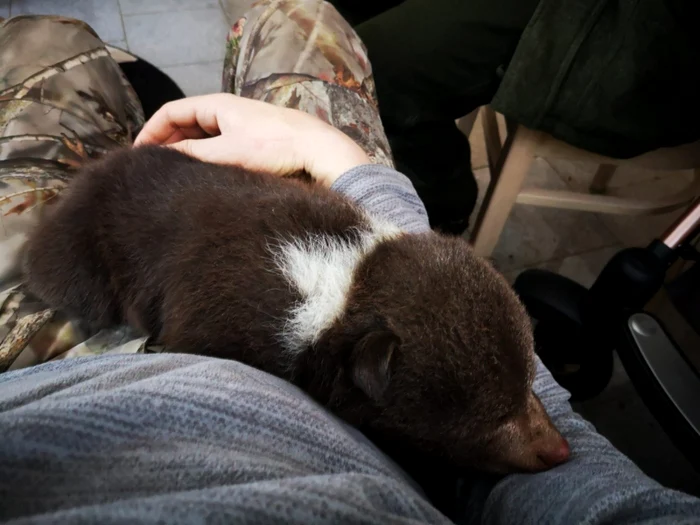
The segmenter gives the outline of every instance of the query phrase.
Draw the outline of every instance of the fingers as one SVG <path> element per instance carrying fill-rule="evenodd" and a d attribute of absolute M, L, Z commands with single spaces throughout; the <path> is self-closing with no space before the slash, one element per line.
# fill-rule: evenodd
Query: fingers
<path fill-rule="evenodd" d="M 161 145 L 169 145 L 183 140 L 194 139 L 203 139 L 211 136 L 200 128 L 184 128 L 182 129 L 178 129 L 169 137 L 162 141 Z"/>
<path fill-rule="evenodd" d="M 257 146 L 244 140 L 232 140 L 230 136 L 222 135 L 207 139 L 187 139 L 172 144 L 168 147 L 195 158 L 203 161 L 218 164 L 239 166 L 252 171 L 259 171 L 280 176 L 289 174 L 297 171 L 304 166 L 292 151 L 281 151 L 273 144 L 261 142 Z"/>
<path fill-rule="evenodd" d="M 134 142 L 135 146 L 151 144 L 155 145 L 170 144 L 184 138 L 200 138 L 219 134 L 220 130 L 217 115 L 217 110 L 228 95 L 219 94 L 196 97 L 191 97 L 168 103 L 161 107 L 145 125 Z"/>
<path fill-rule="evenodd" d="M 135 141 L 135 145 L 165 145 L 202 161 L 240 166 L 247 169 L 279 175 L 285 175 L 304 169 L 319 182 L 329 184 L 350 168 L 370 162 L 363 150 L 345 134 L 319 119 L 302 111 L 279 107 L 264 102 L 239 97 L 229 94 L 218 94 L 184 99 L 166 104 L 148 121 Z"/>
<path fill-rule="evenodd" d="M 169 147 L 180 152 L 203 161 L 216 163 L 221 161 L 221 143 L 215 138 L 209 139 L 189 139 L 177 141 L 170 144 Z"/>
<path fill-rule="evenodd" d="M 235 165 L 244 160 L 245 152 L 240 150 L 239 144 L 225 135 L 206 139 L 187 139 L 172 143 L 168 147 L 200 160 L 211 163 Z"/>

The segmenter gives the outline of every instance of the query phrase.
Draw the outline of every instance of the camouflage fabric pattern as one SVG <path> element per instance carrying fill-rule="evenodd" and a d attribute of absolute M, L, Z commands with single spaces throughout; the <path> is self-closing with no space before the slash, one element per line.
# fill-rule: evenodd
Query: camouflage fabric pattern
<path fill-rule="evenodd" d="M 330 3 L 314 0 L 276 0 L 255 2 L 247 13 L 231 27 L 228 37 L 222 89 L 240 96 L 261 100 L 281 106 L 299 109 L 315 115 L 352 137 L 365 151 L 373 162 L 393 167 L 390 150 L 379 115 L 372 73 L 366 50 L 356 33 Z"/>
<path fill-rule="evenodd" d="M 109 149 L 130 144 L 143 122 L 143 114 L 137 96 L 101 41 L 89 26 L 77 20 L 54 16 L 20 16 L 0 22 L 0 371 L 42 362 L 58 355 L 63 355 L 89 336 L 79 326 L 60 313 L 51 311 L 24 291 L 20 281 L 20 260 L 25 240 L 46 207 L 55 202 L 77 168 L 86 160 L 99 156 Z"/>
<path fill-rule="evenodd" d="M 87 160 L 98 157 L 111 148 L 130 145 L 144 121 L 138 98 L 103 44 L 89 26 L 77 20 L 51 16 L 23 16 L 0 22 L 0 222 L 0 371 L 25 367 L 53 359 L 105 353 L 131 353 L 160 351 L 144 337 L 137 338 L 126 326 L 91 333 L 78 322 L 48 308 L 24 290 L 20 275 L 22 246 L 44 209 L 57 201 L 77 167 Z M 222 91 L 299 109 L 315 115 L 345 132 L 364 148 L 373 162 L 393 166 L 389 146 L 380 120 L 370 67 L 365 48 L 355 33 L 331 5 L 318 0 L 263 0 L 252 3 L 250 10 L 231 27 L 226 43 Z"/>

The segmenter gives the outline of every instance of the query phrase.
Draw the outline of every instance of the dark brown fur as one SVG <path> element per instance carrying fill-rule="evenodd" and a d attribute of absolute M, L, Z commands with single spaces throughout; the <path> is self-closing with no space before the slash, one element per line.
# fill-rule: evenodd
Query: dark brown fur
<path fill-rule="evenodd" d="M 26 268 L 29 288 L 49 304 L 102 327 L 126 321 L 152 335 L 170 349 L 236 359 L 293 381 L 348 421 L 384 437 L 462 464 L 495 470 L 541 470 L 566 459 L 566 445 L 531 390 L 533 375 L 532 338 L 528 318 L 509 286 L 488 264 L 477 258 L 463 240 L 433 234 L 405 235 L 379 245 L 362 263 L 355 276 L 344 314 L 290 368 L 280 349 L 279 333 L 291 307 L 301 298 L 273 265 L 268 244 L 278 238 L 293 239 L 316 233 L 352 238 L 367 220 L 353 203 L 330 191 L 300 182 L 200 162 L 162 147 L 119 151 L 85 168 L 30 240 Z"/>

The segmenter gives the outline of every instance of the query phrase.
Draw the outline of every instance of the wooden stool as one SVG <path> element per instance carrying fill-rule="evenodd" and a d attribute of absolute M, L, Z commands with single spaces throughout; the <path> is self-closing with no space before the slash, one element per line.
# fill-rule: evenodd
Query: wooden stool
<path fill-rule="evenodd" d="M 613 214 L 648 215 L 665 213 L 688 205 L 700 192 L 700 142 L 688 144 L 673 148 L 662 148 L 631 159 L 624 160 L 611 158 L 591 153 L 564 143 L 545 133 L 531 130 L 511 122 L 507 123 L 507 135 L 502 145 L 496 114 L 489 106 L 481 108 L 485 141 L 491 177 L 482 206 L 479 210 L 471 238 L 476 254 L 486 257 L 490 256 L 496 245 L 513 206 L 517 203 L 539 206 Z M 670 171 L 694 169 L 694 180 L 684 189 L 669 197 L 653 201 L 604 195 L 608 183 L 619 165 L 632 165 L 644 168 Z M 522 189 L 523 183 L 535 157 L 550 158 L 561 158 L 599 163 L 599 168 L 587 193 L 544 189 Z M 477 111 L 458 121 L 458 128 L 467 133 L 476 118 Z"/>

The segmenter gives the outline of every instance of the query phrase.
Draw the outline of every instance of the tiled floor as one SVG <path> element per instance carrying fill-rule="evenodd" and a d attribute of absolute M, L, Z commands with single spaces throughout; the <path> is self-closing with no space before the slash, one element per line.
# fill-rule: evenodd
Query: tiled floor
<path fill-rule="evenodd" d="M 224 1 L 230 13 L 240 12 L 237 6 L 250 4 L 251 0 L 130 0 L 0 0 L 0 15 L 5 17 L 23 14 L 57 14 L 80 18 L 92 26 L 102 39 L 111 44 L 128 49 L 162 69 L 176 81 L 187 95 L 198 95 L 220 91 L 221 77 L 221 63 L 225 49 L 224 43 L 228 24 L 222 5 Z"/>
<path fill-rule="evenodd" d="M 219 91 L 224 41 L 228 23 L 244 11 L 249 0 L 0 0 L 0 17 L 30 13 L 51 13 L 78 17 L 88 22 L 107 42 L 126 48 L 159 66 L 176 81 L 188 96 Z M 512 280 L 523 268 L 542 267 L 557 271 L 589 286 L 602 267 L 615 252 L 624 246 L 644 244 L 668 224 L 675 214 L 649 218 L 613 217 L 516 205 L 494 254 L 496 265 Z M 596 400 L 582 405 L 577 408 L 594 422 L 617 446 L 627 453 L 649 473 L 666 483 L 700 493 L 700 480 L 670 443 L 639 399 L 618 362 L 615 379 L 605 393 Z M 621 170 L 613 179 L 611 189 L 612 194 L 644 197 L 666 194 L 682 187 L 689 175 Z M 562 161 L 550 162 L 538 160 L 534 164 L 525 184 L 548 188 L 586 188 L 596 166 Z M 481 127 L 477 121 L 471 136 L 474 169 L 482 191 L 488 178 Z"/>

